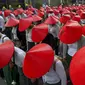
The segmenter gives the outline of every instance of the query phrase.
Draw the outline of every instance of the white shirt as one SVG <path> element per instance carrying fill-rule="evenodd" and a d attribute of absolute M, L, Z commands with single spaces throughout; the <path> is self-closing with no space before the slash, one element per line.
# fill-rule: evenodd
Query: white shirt
<path fill-rule="evenodd" d="M 22 18 L 27 18 L 28 16 L 24 13 L 22 13 Z"/>
<path fill-rule="evenodd" d="M 66 80 L 67 82 L 66 75 L 62 62 L 59 60 L 56 62 L 56 72 L 53 68 L 53 65 L 51 68 L 49 71 L 50 72 L 45 73 L 47 74 L 43 76 L 45 82 L 47 82 L 49 84 L 55 84 L 60 82 L 61 80 L 61 85 L 66 85 Z"/>
<path fill-rule="evenodd" d="M 56 38 L 57 37 L 58 38 L 60 28 L 58 24 L 54 25 L 55 26 L 50 25 L 48 26 L 49 32 L 50 33 Z"/>
<path fill-rule="evenodd" d="M 0 18 L 0 29 L 1 27 L 3 32 L 5 28 L 5 21 L 3 17 L 1 15 Z"/>
<path fill-rule="evenodd" d="M 24 51 L 17 47 L 15 47 L 15 55 L 14 53 L 15 57 L 15 64 L 20 67 L 22 67 L 23 63 L 26 53 Z"/>
<path fill-rule="evenodd" d="M 68 44 L 68 53 L 70 56 L 74 56 L 74 55 L 77 51 L 77 41 L 76 43 L 70 44 Z"/>
<path fill-rule="evenodd" d="M 6 42 L 7 40 L 11 40 L 8 37 L 4 37 L 4 36 L 7 36 L 3 34 L 1 34 L 2 35 L 0 39 L 0 44 L 4 43 L 4 42 Z M 3 37 L 4 37 L 4 38 Z"/>
<path fill-rule="evenodd" d="M 13 27 L 12 32 L 14 41 L 15 39 L 18 40 L 17 33 L 17 28 L 15 27 Z"/>
<path fill-rule="evenodd" d="M 14 18 L 16 18 L 14 14 L 10 13 L 10 16 Z"/>
<path fill-rule="evenodd" d="M 32 35 L 32 29 L 28 30 L 30 31 L 26 30 L 26 40 L 30 42 L 33 42 L 31 37 Z"/>
<path fill-rule="evenodd" d="M 85 19 L 81 19 L 81 24 L 85 24 Z"/>
<path fill-rule="evenodd" d="M 49 12 L 48 17 L 50 16 L 54 16 L 56 14 L 52 13 L 50 13 Z"/>

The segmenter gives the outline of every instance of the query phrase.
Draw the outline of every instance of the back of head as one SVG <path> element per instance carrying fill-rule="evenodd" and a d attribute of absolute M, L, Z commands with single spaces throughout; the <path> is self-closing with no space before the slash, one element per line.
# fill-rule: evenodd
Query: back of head
<path fill-rule="evenodd" d="M 55 40 L 52 34 L 48 33 L 48 34 L 42 42 L 43 43 L 45 43 L 49 45 L 54 49 L 55 47 Z"/>

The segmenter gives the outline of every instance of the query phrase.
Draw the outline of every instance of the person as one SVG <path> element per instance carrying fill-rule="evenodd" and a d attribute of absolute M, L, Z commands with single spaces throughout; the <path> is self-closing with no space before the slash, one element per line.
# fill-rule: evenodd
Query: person
<path fill-rule="evenodd" d="M 22 68 L 23 62 L 26 54 L 25 51 L 24 51 L 18 47 L 18 44 L 17 47 L 15 45 L 15 50 L 14 54 L 15 60 L 15 64 L 17 65 L 19 74 L 19 79 L 20 85 L 30 85 L 31 82 L 30 79 L 27 78 L 24 74 Z"/>
<path fill-rule="evenodd" d="M 8 65 L 3 68 L 4 78 L 6 81 L 7 85 L 11 85 L 12 80 L 11 75 L 11 73 L 9 65 Z M 11 40 L 7 37 L 5 36 L 7 35 L 5 35 L 0 32 L 0 44 L 1 44 L 7 41 L 7 40 Z"/>
<path fill-rule="evenodd" d="M 55 51 L 56 55 L 58 55 L 58 51 L 59 41 L 59 37 L 58 36 L 60 27 L 58 23 L 56 24 L 49 25 L 49 34 L 50 32 L 53 36 L 55 40 Z"/>
<path fill-rule="evenodd" d="M 45 85 L 66 85 L 67 84 L 66 80 L 67 82 L 65 70 L 63 65 L 61 61 L 56 57 L 54 57 L 54 62 L 52 66 L 48 72 L 43 76 L 43 78 Z M 54 43 L 52 42 L 55 42 L 53 35 L 49 33 L 46 37 L 42 42 L 43 43 L 45 43 L 49 45 L 54 49 L 55 47 L 54 48 Z"/>
<path fill-rule="evenodd" d="M 9 5 L 9 8 L 12 12 L 14 10 L 11 5 Z"/>

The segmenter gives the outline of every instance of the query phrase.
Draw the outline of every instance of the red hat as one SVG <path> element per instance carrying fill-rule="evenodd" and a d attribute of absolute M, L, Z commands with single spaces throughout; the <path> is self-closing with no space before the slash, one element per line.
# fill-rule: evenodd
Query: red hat
<path fill-rule="evenodd" d="M 0 15 L 2 15 L 2 11 L 0 11 Z"/>
<path fill-rule="evenodd" d="M 65 24 L 65 23 L 71 19 L 71 16 L 67 14 L 65 15 L 64 15 L 60 18 L 60 22 Z"/>
<path fill-rule="evenodd" d="M 57 17 L 56 19 L 55 16 L 49 16 L 45 21 L 44 23 L 49 24 L 56 24 L 58 21 Z"/>
<path fill-rule="evenodd" d="M 82 33 L 85 37 L 85 26 L 84 25 L 82 29 Z"/>
<path fill-rule="evenodd" d="M 44 12 L 38 11 L 38 16 L 43 17 L 44 16 Z"/>
<path fill-rule="evenodd" d="M 71 12 L 70 15 L 72 17 L 73 17 L 77 14 L 75 12 Z"/>
<path fill-rule="evenodd" d="M 34 23 L 35 22 L 42 20 L 42 18 L 37 15 L 34 15 L 31 17 Z"/>
<path fill-rule="evenodd" d="M 19 8 L 18 10 L 17 8 L 18 14 L 21 14 L 25 11 L 21 8 Z"/>
<path fill-rule="evenodd" d="M 77 52 L 73 57 L 73 58 L 70 64 L 70 76 L 73 83 L 73 85 L 85 85 L 85 47 L 82 48 L 78 51 Z"/>
<path fill-rule="evenodd" d="M 21 32 L 26 30 L 32 23 L 33 22 L 28 19 L 30 18 L 22 18 L 21 20 L 20 18 L 19 27 L 19 31 Z"/>
<path fill-rule="evenodd" d="M 59 10 L 55 9 L 53 11 L 55 15 L 58 15 L 59 14 Z"/>
<path fill-rule="evenodd" d="M 14 27 L 19 24 L 19 20 L 15 18 L 11 17 L 12 18 L 8 18 L 10 19 L 6 22 L 5 27 Z"/>
<path fill-rule="evenodd" d="M 41 41 L 47 36 L 48 32 L 48 25 L 47 25 L 43 23 L 41 24 L 40 24 L 34 27 L 32 31 L 32 40 L 35 42 L 40 42 Z"/>
<path fill-rule="evenodd" d="M 81 18 L 79 15 L 74 15 L 76 16 L 73 16 L 72 20 L 80 22 Z"/>
<path fill-rule="evenodd" d="M 14 50 L 14 44 L 9 40 L 7 41 L 2 44 L 0 44 L 0 68 L 2 68 L 6 66 L 8 64 L 12 57 Z"/>
<path fill-rule="evenodd" d="M 9 16 L 12 11 L 10 10 L 6 10 L 5 9 L 4 14 L 5 17 Z"/>
<path fill-rule="evenodd" d="M 81 18 L 81 19 L 85 19 L 85 12 L 83 12 L 80 14 Z"/>
<path fill-rule="evenodd" d="M 32 15 L 34 13 L 31 11 L 26 10 L 26 14 L 28 15 Z"/>
<path fill-rule="evenodd" d="M 50 8 L 49 8 L 45 11 L 48 13 L 53 13 L 53 10 Z"/>
<path fill-rule="evenodd" d="M 44 12 L 46 10 L 42 7 L 40 7 L 40 11 Z"/>
<path fill-rule="evenodd" d="M 70 11 L 66 9 L 64 9 L 62 13 L 63 14 L 70 14 Z"/>
<path fill-rule="evenodd" d="M 16 17 L 18 14 L 18 10 L 14 10 L 14 12 L 13 12 Z"/>
<path fill-rule="evenodd" d="M 49 71 L 53 63 L 54 59 L 54 52 L 51 47 L 47 44 L 42 43 L 44 44 L 39 44 L 35 46 L 28 51 L 24 60 L 23 69 L 23 71 L 26 77 L 27 76 L 29 78 L 39 78 L 45 74 Z"/>
<path fill-rule="evenodd" d="M 82 35 L 82 26 L 76 21 L 71 21 L 73 20 L 69 21 L 66 23 L 67 24 L 63 26 L 60 31 L 59 36 L 61 41 L 66 44 L 70 44 L 74 43 L 80 39 Z"/>

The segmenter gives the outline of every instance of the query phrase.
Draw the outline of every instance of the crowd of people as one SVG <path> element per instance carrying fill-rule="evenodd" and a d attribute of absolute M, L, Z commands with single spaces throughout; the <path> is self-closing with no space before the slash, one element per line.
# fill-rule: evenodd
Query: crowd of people
<path fill-rule="evenodd" d="M 76 69 L 77 69 L 81 67 L 77 67 L 75 63 L 79 61 L 73 62 L 77 55 L 76 53 L 81 49 L 81 48 L 85 46 L 85 25 L 84 27 L 85 21 L 85 5 L 83 5 L 61 6 L 63 5 L 51 7 L 47 5 L 38 9 L 32 7 L 27 5 L 26 9 L 24 9 L 20 6 L 16 9 L 15 10 L 10 6 L 9 10 L 4 8 L 0 11 L 0 75 L 5 82 L 9 85 L 84 85 L 85 83 L 84 84 L 80 84 L 77 80 L 78 76 L 77 77 L 78 74 L 75 76 L 76 71 L 75 71 L 74 72 L 76 66 Z M 79 55 L 81 56 L 84 52 L 82 51 Z M 81 82 L 85 80 L 81 77 Z M 81 71 L 77 71 L 80 72 L 82 71 L 82 69 L 80 69 Z M 84 68 L 82 65 L 81 68 Z M 77 82 L 79 83 L 74 83 Z"/>

